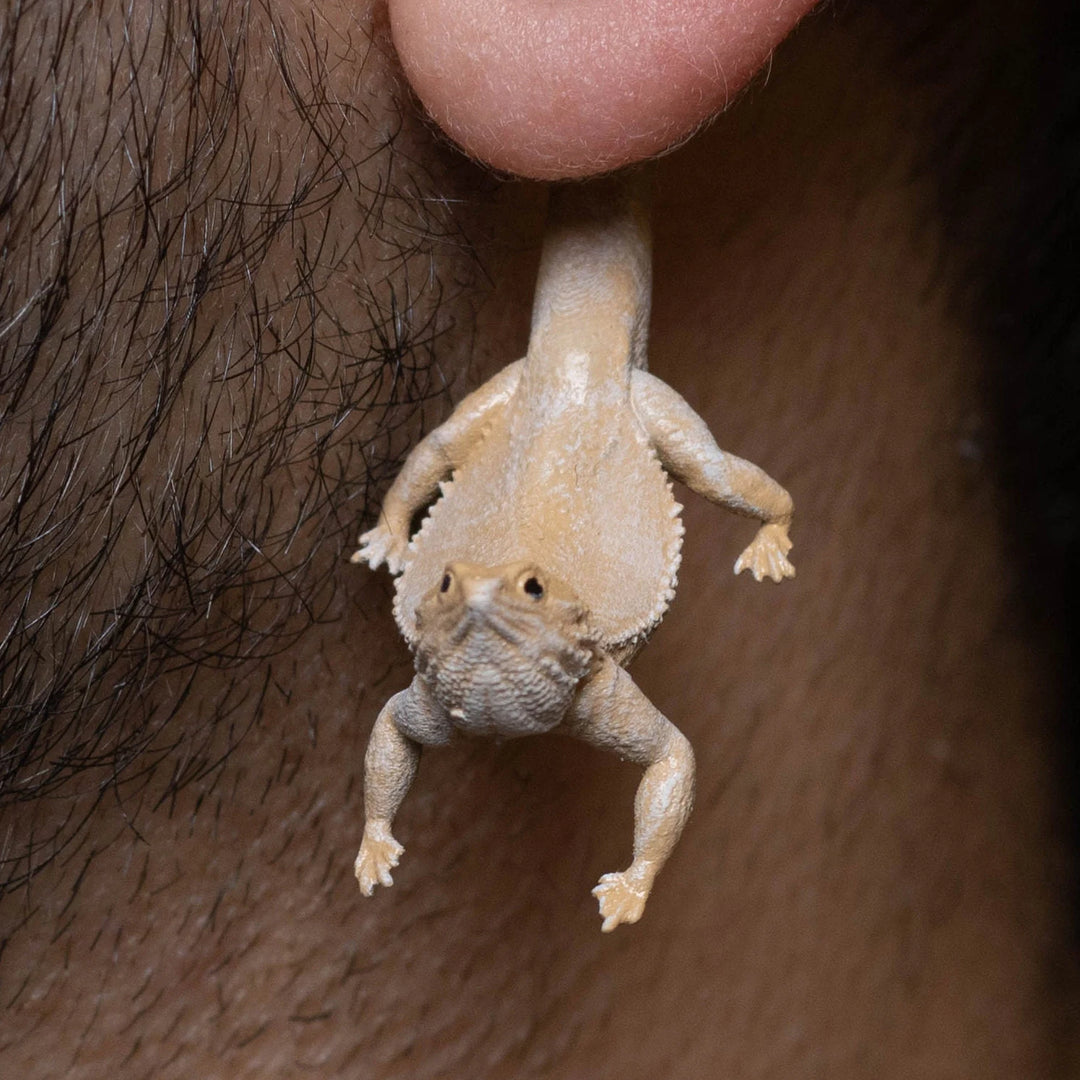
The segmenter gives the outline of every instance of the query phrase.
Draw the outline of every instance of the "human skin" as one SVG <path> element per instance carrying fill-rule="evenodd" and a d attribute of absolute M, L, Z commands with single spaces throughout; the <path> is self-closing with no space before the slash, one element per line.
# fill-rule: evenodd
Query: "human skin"
<path fill-rule="evenodd" d="M 652 156 L 683 140 L 731 100 L 813 3 L 808 0 L 582 0 L 571 3 L 538 3 L 534 0 L 391 0 L 388 5 L 396 50 L 411 84 L 431 116 L 469 154 L 503 171 L 543 179 L 594 174 Z"/>
<path fill-rule="evenodd" d="M 410 857 L 385 895 L 360 898 L 351 871 L 362 823 L 362 752 L 379 705 L 412 677 L 385 580 L 345 560 L 392 467 L 371 436 L 391 423 L 432 426 L 450 403 L 342 416 L 332 407 L 344 339 L 353 358 L 366 337 L 353 310 L 387 265 L 398 297 L 413 283 L 413 315 L 456 321 L 436 342 L 457 398 L 523 350 L 540 234 L 543 188 L 492 183 L 405 115 L 396 162 L 423 162 L 429 174 L 396 172 L 377 156 L 336 189 L 324 234 L 315 215 L 270 246 L 256 282 L 229 279 L 205 316 L 214 341 L 248 342 L 229 319 L 252 290 L 280 301 L 263 325 L 265 389 L 251 373 L 229 385 L 239 406 L 279 404 L 300 364 L 294 292 L 323 301 L 314 357 L 330 374 L 300 397 L 320 424 L 297 429 L 298 451 L 261 481 L 288 520 L 300 477 L 319 472 L 330 492 L 300 532 L 309 565 L 283 540 L 271 551 L 321 616 L 243 668 L 215 655 L 160 731 L 168 749 L 148 778 L 131 771 L 31 885 L 2 900 L 0 1073 L 26 1077 L 620 1077 L 1069 1077 L 1067 869 L 1051 722 L 1060 706 L 1053 642 L 1023 606 L 1032 585 L 1013 523 L 1039 505 L 1012 502 L 996 454 L 1000 417 L 986 389 L 1003 333 L 1030 315 L 1017 305 L 986 334 L 982 304 L 1028 301 L 990 289 L 1002 264 L 1038 258 L 1039 231 L 1009 248 L 1001 206 L 1034 165 L 1022 130 L 1032 117 L 1012 95 L 1026 71 L 1023 27 L 974 19 L 970 47 L 933 21 L 934 53 L 919 16 L 872 7 L 809 23 L 777 56 L 769 81 L 658 169 L 651 367 L 698 409 L 725 447 L 765 465 L 799 505 L 798 578 L 773 591 L 729 573 L 744 527 L 688 496 L 680 597 L 631 671 L 646 693 L 691 738 L 699 764 L 696 811 L 639 924 L 602 938 L 587 888 L 625 849 L 636 770 L 565 739 L 472 744 L 431 755 L 397 825 Z M 356 66 L 365 38 L 319 15 L 311 37 L 292 8 L 279 10 L 286 55 L 333 57 L 324 79 L 366 111 L 332 131 L 342 160 L 356 160 L 399 122 L 397 68 L 377 50 Z M 395 225 L 416 239 L 415 221 L 388 212 L 374 235 L 360 183 L 385 192 L 387 176 L 442 195 L 471 235 L 490 284 L 455 242 L 389 243 Z M 311 127 L 274 68 L 250 70 L 247 91 L 301 175 Z M 98 775 L 82 771 L 46 801 L 4 808 L 15 838 L 92 802 Z M 260 709 L 238 704 L 216 728 L 206 721 L 227 686 L 264 686 Z M 246 731 L 220 768 L 178 786 L 176 772 L 229 739 Z M 472 278 L 475 302 L 451 290 L 431 309 L 418 286 L 433 268 L 447 283 Z M 935 142 L 942 100 L 964 120 L 965 141 Z M 340 458 L 311 459 L 317 434 L 345 429 Z M 143 694 L 180 699 L 176 669 L 164 670 Z M 419 347 L 397 371 L 422 393 Z M 122 535 L 119 583 L 143 547 Z M 981 181 L 960 199 L 950 177 L 974 171 Z M 218 393 L 200 377 L 187 389 L 196 404 Z M 77 534 L 84 546 L 97 542 L 96 517 Z M 1000 43 L 1008 40 L 1012 79 L 1002 78 Z M 245 611 L 233 591 L 213 603 Z M 236 570 L 260 578 L 258 560 Z"/>

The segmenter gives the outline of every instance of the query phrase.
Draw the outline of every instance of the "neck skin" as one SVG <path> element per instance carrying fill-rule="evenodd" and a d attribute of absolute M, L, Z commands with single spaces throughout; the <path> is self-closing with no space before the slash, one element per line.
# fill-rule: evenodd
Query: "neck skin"
<path fill-rule="evenodd" d="M 358 898 L 351 864 L 362 829 L 362 747 L 382 701 L 414 676 L 392 617 L 388 580 L 343 561 L 365 519 L 357 504 L 389 483 L 383 448 L 405 442 L 390 388 L 422 398 L 426 341 L 458 398 L 525 350 L 540 234 L 535 185 L 494 185 L 418 128 L 389 110 L 393 81 L 361 34 L 343 37 L 366 9 L 297 1 L 297 17 L 271 42 L 258 4 L 249 30 L 205 32 L 215 5 L 199 3 L 203 50 L 239 42 L 248 65 L 194 68 L 222 94 L 246 70 L 221 172 L 235 184 L 246 178 L 229 149 L 251 147 L 251 191 L 229 189 L 187 228 L 166 200 L 140 253 L 164 262 L 155 304 L 197 296 L 203 228 L 251 206 L 249 260 L 296 184 L 306 183 L 313 203 L 279 236 L 257 281 L 235 274 L 200 307 L 197 342 L 229 368 L 215 384 L 192 372 L 189 423 L 222 418 L 210 468 L 191 472 L 169 557 L 192 551 L 191 511 L 228 498 L 204 538 L 211 570 L 245 521 L 217 448 L 232 445 L 260 500 L 243 504 L 289 540 L 258 558 L 236 543 L 247 576 L 222 598 L 232 623 L 273 586 L 269 563 L 282 568 L 281 602 L 307 601 L 325 569 L 333 607 L 312 603 L 313 623 L 245 668 L 242 706 L 211 715 L 183 686 L 131 676 L 136 690 L 173 710 L 175 748 L 150 776 L 137 758 L 128 784 L 106 791 L 71 850 L 0 908 L 0 1075 L 25 1078 L 366 1076 L 572 1077 L 905 1080 L 911 1076 L 1065 1080 L 1069 1008 L 1060 991 L 1071 953 L 1054 768 L 1078 755 L 1050 741 L 1053 654 L 1020 612 L 1031 601 L 1043 627 L 1064 575 L 1019 572 L 1040 549 L 1030 501 L 1062 463 L 1051 422 L 1023 429 L 1050 433 L 1012 503 L 990 453 L 997 428 L 984 389 L 1001 353 L 1012 401 L 1030 394 L 1041 356 L 1073 325 L 1073 279 L 1036 256 L 1076 248 L 1044 231 L 1068 204 L 1063 92 L 1044 95 L 1039 80 L 1075 77 L 1024 25 L 1040 5 L 844 4 L 812 23 L 779 56 L 769 81 L 658 168 L 651 364 L 733 449 L 771 467 L 800 500 L 799 579 L 778 589 L 733 577 L 721 558 L 748 525 L 690 498 L 679 599 L 633 667 L 634 678 L 695 743 L 700 781 L 693 820 L 640 925 L 601 939 L 587 888 L 627 839 L 628 774 L 622 766 L 562 738 L 467 744 L 425 758 L 422 789 L 398 823 L 409 857 L 391 895 Z M 476 317 L 452 298 L 465 268 L 434 213 L 450 207 L 481 245 L 491 291 Z M 83 5 L 66 39 L 87 52 L 125 41 L 124 5 Z M 123 299 L 106 341 L 121 341 L 132 303 L 93 257 L 64 285 L 75 300 L 92 285 Z M 27 283 L 56 248 L 52 218 L 47 230 L 4 281 Z M 82 814 L 93 776 L 40 803 L 40 816 Z M 184 160 L 186 123 L 160 124 L 156 167 Z M 358 346 L 373 323 L 393 347 L 382 381 Z M 134 363 L 169 323 L 156 305 L 132 333 Z M 104 515 L 70 505 L 78 542 L 94 553 Z M 198 689 L 216 706 L 236 669 L 208 661 Z M 102 151 L 141 202 L 120 135 Z M 23 809 L 7 810 L 0 836 L 40 837 Z M 39 353 L 71 385 L 63 359 L 64 324 Z M 206 597 L 195 545 L 179 597 Z M 170 663 L 214 629 L 204 599 L 193 638 L 168 651 Z M 51 615 L 55 629 L 94 617 L 65 603 Z M 387 129 L 399 132 L 392 159 L 369 157 Z M 130 383 L 105 374 L 100 391 L 124 402 Z M 17 606 L 31 587 L 6 576 L 0 586 Z M 110 81 L 127 115 L 138 84 Z M 163 0 L 146 0 L 140 11 L 171 27 Z M 309 472 L 335 501 L 305 502 Z M 382 213 L 367 213 L 356 192 L 378 193 Z M 444 415 L 429 397 L 422 405 L 428 429 Z M 290 498 L 309 531 L 288 532 Z M 430 281 L 447 283 L 435 322 Z M 86 111 L 57 116 L 93 133 Z M 291 80 L 251 65 L 278 59 Z M 325 59 L 317 82 L 295 67 Z M 180 451 L 170 428 L 164 462 Z"/>

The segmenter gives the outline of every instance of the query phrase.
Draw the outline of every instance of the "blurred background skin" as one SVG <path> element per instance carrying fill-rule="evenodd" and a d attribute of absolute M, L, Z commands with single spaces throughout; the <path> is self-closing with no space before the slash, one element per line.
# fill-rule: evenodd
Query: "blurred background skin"
<path fill-rule="evenodd" d="M 361 758 L 376 710 L 412 673 L 390 615 L 391 580 L 344 561 L 404 449 L 471 387 L 522 352 L 542 224 L 543 185 L 495 180 L 461 158 L 415 116 L 377 17 L 315 7 L 269 7 L 212 40 L 211 22 L 141 25 L 157 48 L 203 58 L 204 96 L 170 93 L 182 69 L 146 71 L 139 96 L 101 61 L 103 42 L 122 53 L 119 13 L 90 52 L 86 21 L 64 31 L 85 104 L 63 154 L 38 160 L 40 177 L 67 161 L 69 204 L 57 215 L 54 181 L 6 203 L 5 321 L 31 310 L 4 339 L 4 694 L 20 690 L 33 731 L 6 730 L 3 847 L 0 1072 L 11 1077 L 778 1077 L 1064 1077 L 1076 1074 L 1071 705 L 1061 582 L 1075 533 L 1068 395 L 1075 292 L 1064 262 L 1074 249 L 1075 95 L 1053 6 L 865 4 L 828 7 L 805 22 L 732 109 L 658 167 L 652 367 L 706 418 L 721 445 L 762 465 L 794 494 L 797 579 L 774 588 L 729 573 L 752 527 L 687 495 L 681 594 L 632 673 L 649 696 L 689 737 L 699 758 L 697 809 L 639 924 L 601 937 L 591 885 L 628 861 L 636 770 L 565 739 L 471 744 L 428 754 L 395 830 L 407 849 L 393 888 L 363 901 L 351 874 L 362 823 Z M 68 463 L 76 442 L 82 453 L 73 469 L 43 467 L 19 517 L 9 481 L 35 446 Z M 101 229 L 70 230 L 64 289 L 56 291 L 57 220 L 91 222 L 104 203 L 117 209 Z M 68 529 L 28 584 L 12 529 L 47 542 Z M 157 102 L 220 126 L 211 144 Z M 9 112 L 4 132 L 46 129 L 42 114 Z M 120 626 L 89 670 L 75 662 Z M 79 577 L 94 552 L 107 554 L 97 578 Z M 20 71 L 48 70 L 23 43 Z M 228 63 L 214 40 L 230 40 L 244 64 Z"/>

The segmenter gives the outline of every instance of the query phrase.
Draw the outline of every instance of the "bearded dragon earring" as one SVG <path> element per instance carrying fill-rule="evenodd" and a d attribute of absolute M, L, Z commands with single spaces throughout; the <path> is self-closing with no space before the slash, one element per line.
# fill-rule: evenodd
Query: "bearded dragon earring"
<path fill-rule="evenodd" d="M 689 742 L 645 697 L 624 669 L 673 599 L 683 531 L 669 476 L 716 503 L 762 522 L 734 569 L 778 581 L 795 574 L 788 557 L 792 502 L 786 491 L 757 467 L 719 449 L 704 423 L 678 394 L 645 370 L 651 287 L 651 257 L 648 221 L 639 178 L 554 188 L 536 290 L 528 352 L 474 392 L 412 451 L 386 497 L 377 525 L 363 535 L 352 561 L 387 566 L 398 578 L 394 615 L 417 660 L 413 684 L 387 702 L 375 722 L 365 760 L 365 827 L 354 871 L 365 896 L 378 884 L 388 886 L 403 849 L 390 832 L 392 821 L 415 775 L 421 747 L 472 735 L 515 736 L 557 730 L 612 751 L 645 768 L 635 800 L 633 859 L 627 870 L 605 875 L 595 889 L 605 930 L 640 919 L 652 884 L 682 833 L 693 800 L 694 760 Z M 415 537 L 408 534 L 412 517 L 442 491 Z"/>

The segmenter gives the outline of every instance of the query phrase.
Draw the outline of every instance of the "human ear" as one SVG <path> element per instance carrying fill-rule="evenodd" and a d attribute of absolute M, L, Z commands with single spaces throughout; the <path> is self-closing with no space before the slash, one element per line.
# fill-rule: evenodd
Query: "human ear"
<path fill-rule="evenodd" d="M 812 4 L 814 0 L 388 0 L 393 39 L 408 79 L 431 116 L 466 152 L 497 169 L 539 179 L 583 177 L 652 157 L 686 138 L 730 101 Z"/>

